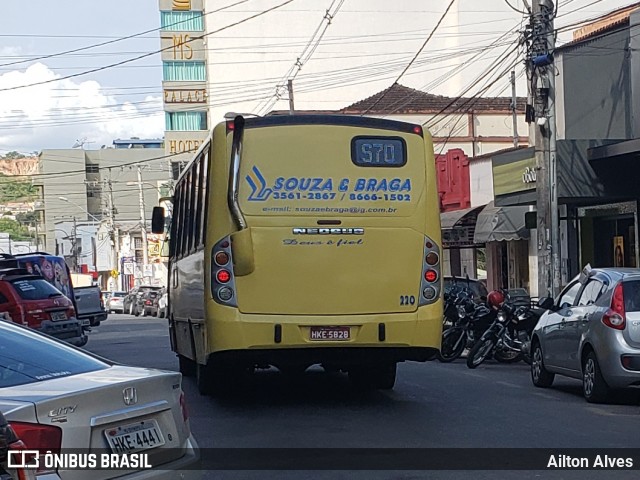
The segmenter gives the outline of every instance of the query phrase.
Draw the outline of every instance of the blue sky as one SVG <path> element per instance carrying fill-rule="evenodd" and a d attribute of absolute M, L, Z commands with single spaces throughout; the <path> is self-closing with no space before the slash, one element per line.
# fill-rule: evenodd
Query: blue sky
<path fill-rule="evenodd" d="M 139 37 L 84 51 L 40 59 L 36 58 L 159 28 L 158 0 L 31 0 L 26 8 L 24 2 L 3 2 L 3 27 L 0 33 L 0 154 L 10 150 L 27 152 L 50 148 L 68 148 L 79 139 L 86 139 L 86 148 L 99 148 L 117 138 L 162 136 L 164 128 L 161 88 L 161 62 L 158 54 L 123 66 L 30 88 L 15 88 L 22 85 L 79 73 L 160 49 L 159 33 L 154 31 Z M 327 31 L 322 44 L 301 72 L 295 107 L 306 109 L 340 108 L 367 97 L 387 87 L 417 50 L 448 3 L 440 0 L 347 0 Z M 255 101 L 256 92 L 268 99 L 275 90 L 276 82 L 293 64 L 333 0 L 296 0 L 287 7 L 210 37 L 208 48 L 212 50 L 209 71 L 215 100 L 221 102 L 220 111 L 255 111 L 265 101 Z M 503 0 L 457 0 L 459 28 L 446 21 L 425 51 L 425 55 L 466 45 L 479 45 L 490 42 L 521 21 L 522 16 L 509 8 Z M 487 58 L 477 62 L 463 73 L 443 83 L 436 80 L 461 60 L 437 61 L 422 57 L 423 67 L 412 68 L 400 83 L 416 88 L 434 84 L 428 91 L 454 96 L 490 62 Z M 557 26 L 592 17 L 633 2 L 622 0 L 559 0 L 561 14 Z M 216 29 L 275 5 L 284 0 L 249 0 L 245 4 L 207 18 Z M 371 78 L 360 82 L 331 82 L 331 77 L 342 69 Z M 377 76 L 366 70 L 377 63 L 390 65 L 394 61 L 398 68 Z M 238 0 L 205 0 L 208 9 L 229 5 Z M 504 92 L 506 78 L 492 93 Z M 287 108 L 285 100 L 279 100 L 273 108 Z M 521 9 L 524 0 L 509 0 Z M 519 95 L 526 94 L 521 79 Z"/>
<path fill-rule="evenodd" d="M 158 54 L 141 61 L 51 84 L 0 93 L 0 153 L 10 150 L 33 151 L 45 148 L 68 148 L 79 138 L 87 138 L 87 148 L 97 148 L 117 137 L 161 135 L 163 128 L 162 116 L 157 114 L 161 107 L 161 66 Z M 112 0 L 107 2 L 68 0 L 34 0 L 25 8 L 23 2 L 3 2 L 3 26 L 0 44 L 0 89 L 36 82 L 59 76 L 71 75 L 112 63 L 143 53 L 159 49 L 159 35 L 157 31 L 135 38 L 88 50 L 38 60 L 33 58 L 83 47 L 158 28 L 159 14 L 157 0 Z M 145 117 L 142 112 L 155 112 L 154 116 Z M 122 107 L 127 100 L 130 104 Z"/>

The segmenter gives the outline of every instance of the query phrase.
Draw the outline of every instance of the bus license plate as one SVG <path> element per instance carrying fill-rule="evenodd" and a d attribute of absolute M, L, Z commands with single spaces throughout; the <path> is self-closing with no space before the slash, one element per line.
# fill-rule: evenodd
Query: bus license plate
<path fill-rule="evenodd" d="M 310 327 L 310 340 L 315 341 L 343 341 L 350 340 L 350 327 Z"/>
<path fill-rule="evenodd" d="M 112 452 L 117 453 L 131 453 L 146 450 L 164 445 L 165 442 L 156 420 L 152 420 L 111 428 L 103 431 Z"/>
<path fill-rule="evenodd" d="M 64 312 L 51 312 L 51 320 L 54 321 L 66 320 L 67 318 L 66 313 Z"/>

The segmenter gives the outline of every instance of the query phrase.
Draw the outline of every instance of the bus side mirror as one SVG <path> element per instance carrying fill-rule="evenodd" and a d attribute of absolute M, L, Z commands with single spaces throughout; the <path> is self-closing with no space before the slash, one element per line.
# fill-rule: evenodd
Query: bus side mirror
<path fill-rule="evenodd" d="M 231 245 L 234 267 L 234 274 L 237 276 L 243 276 L 248 275 L 254 271 L 255 267 L 254 251 L 252 237 L 250 227 L 236 232 L 230 235 L 231 241 Z"/>
<path fill-rule="evenodd" d="M 157 234 L 164 234 L 165 218 L 165 212 L 163 207 L 157 206 L 153 208 L 152 219 L 152 233 Z"/>

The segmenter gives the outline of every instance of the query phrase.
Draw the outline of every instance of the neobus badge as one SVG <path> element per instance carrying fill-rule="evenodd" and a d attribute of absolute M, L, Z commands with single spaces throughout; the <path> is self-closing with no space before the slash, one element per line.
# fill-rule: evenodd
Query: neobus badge
<path fill-rule="evenodd" d="M 293 234 L 298 235 L 364 235 L 364 228 L 293 228 Z"/>

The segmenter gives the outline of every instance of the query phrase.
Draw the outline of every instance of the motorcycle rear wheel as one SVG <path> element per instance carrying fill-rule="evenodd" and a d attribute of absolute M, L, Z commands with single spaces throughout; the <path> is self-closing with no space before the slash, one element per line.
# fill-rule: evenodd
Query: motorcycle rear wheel
<path fill-rule="evenodd" d="M 441 348 L 440 352 L 438 354 L 439 361 L 443 363 L 448 363 L 453 361 L 461 356 L 466 346 L 466 335 L 464 330 L 451 328 L 443 333 Z"/>
<path fill-rule="evenodd" d="M 494 353 L 494 357 L 498 362 L 505 363 L 517 363 L 523 359 L 523 353 L 515 351 L 506 349 L 502 349 L 498 348 Z"/>
<path fill-rule="evenodd" d="M 477 367 L 482 364 L 493 350 L 495 345 L 496 341 L 494 337 L 490 337 L 488 338 L 482 339 L 475 344 L 470 351 L 467 357 L 467 367 L 473 369 Z"/>

